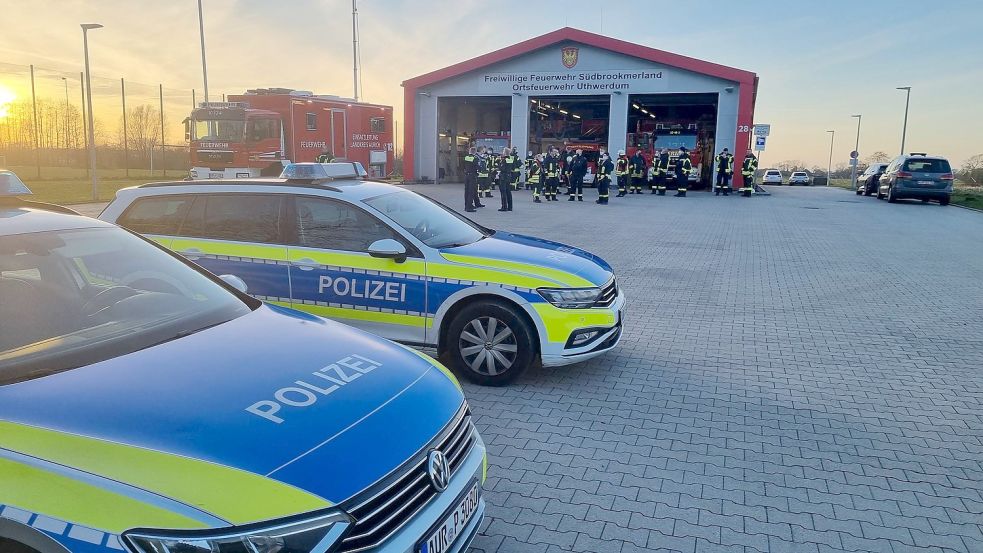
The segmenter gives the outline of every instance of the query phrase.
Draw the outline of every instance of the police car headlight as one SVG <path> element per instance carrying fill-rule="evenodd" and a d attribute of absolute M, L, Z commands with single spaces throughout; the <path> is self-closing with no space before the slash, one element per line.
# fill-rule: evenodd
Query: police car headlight
<path fill-rule="evenodd" d="M 541 288 L 537 289 L 540 295 L 550 303 L 559 308 L 588 308 L 593 307 L 601 293 L 601 289 L 597 287 L 591 288 Z"/>
<path fill-rule="evenodd" d="M 319 553 L 327 551 L 344 536 L 352 523 L 352 518 L 339 511 L 323 515 L 316 518 L 278 524 L 265 523 L 254 528 L 243 527 L 234 532 L 210 530 L 196 531 L 135 530 L 123 532 L 123 539 L 129 549 L 135 553 Z"/>

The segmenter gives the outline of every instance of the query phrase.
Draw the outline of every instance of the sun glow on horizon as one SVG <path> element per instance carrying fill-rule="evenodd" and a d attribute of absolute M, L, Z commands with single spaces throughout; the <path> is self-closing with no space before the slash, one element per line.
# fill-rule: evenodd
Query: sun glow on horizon
<path fill-rule="evenodd" d="M 16 95 L 12 89 L 1 83 L 0 84 L 0 119 L 4 118 L 8 116 L 11 103 L 16 99 Z"/>

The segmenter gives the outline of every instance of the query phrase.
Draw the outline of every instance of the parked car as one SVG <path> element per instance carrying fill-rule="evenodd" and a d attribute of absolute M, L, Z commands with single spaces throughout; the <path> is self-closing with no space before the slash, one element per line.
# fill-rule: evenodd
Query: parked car
<path fill-rule="evenodd" d="M 462 375 L 484 385 L 506 385 L 532 365 L 559 366 L 590 359 L 616 347 L 620 339 L 625 296 L 616 283 L 613 268 L 589 252 L 547 240 L 485 228 L 426 197 L 400 187 L 361 179 L 364 169 L 351 163 L 313 164 L 288 165 L 281 179 L 185 181 L 149 184 L 121 190 L 100 217 L 151 237 L 215 273 L 237 273 L 260 299 L 331 318 L 406 344 L 433 347 Z"/>
<path fill-rule="evenodd" d="M 900 199 L 919 199 L 925 202 L 936 200 L 944 207 L 950 203 L 954 178 L 949 161 L 943 157 L 932 156 L 922 153 L 915 153 L 900 156 L 890 163 L 880 178 L 877 195 L 878 199 L 886 198 L 892 203 Z"/>
<path fill-rule="evenodd" d="M 802 171 L 794 171 L 790 176 L 788 182 L 790 186 L 798 184 L 800 185 L 811 186 L 811 179 L 807 173 Z"/>
<path fill-rule="evenodd" d="M 240 291 L 242 281 L 232 276 L 219 277 L 127 230 L 61 208 L 13 199 L 0 177 L 0 375 L 0 552 L 150 553 L 354 551 L 457 553 L 466 549 L 481 523 L 485 507 L 481 492 L 488 460 L 456 378 L 438 362 L 423 354 L 340 323 L 261 302 Z"/>
<path fill-rule="evenodd" d="M 864 172 L 858 177 L 855 191 L 857 195 L 864 195 L 869 196 L 875 192 L 879 185 L 879 181 L 885 170 L 889 164 L 885 163 L 875 163 L 868 166 Z"/>
<path fill-rule="evenodd" d="M 781 171 L 772 169 L 773 170 L 766 170 L 762 178 L 762 184 L 773 184 L 782 185 L 784 179 L 783 175 Z"/>

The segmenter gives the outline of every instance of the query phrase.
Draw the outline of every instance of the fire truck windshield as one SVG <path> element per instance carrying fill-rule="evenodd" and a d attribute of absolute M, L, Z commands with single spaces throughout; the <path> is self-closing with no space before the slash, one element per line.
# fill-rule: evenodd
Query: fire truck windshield
<path fill-rule="evenodd" d="M 659 135 L 654 145 L 658 148 L 668 148 L 673 150 L 677 150 L 681 147 L 685 147 L 689 150 L 695 150 L 697 147 L 697 137 L 694 135 Z"/>
<path fill-rule="evenodd" d="M 242 142 L 245 128 L 245 120 L 213 119 L 202 119 L 194 121 L 194 139 L 197 140 L 229 142 Z"/>

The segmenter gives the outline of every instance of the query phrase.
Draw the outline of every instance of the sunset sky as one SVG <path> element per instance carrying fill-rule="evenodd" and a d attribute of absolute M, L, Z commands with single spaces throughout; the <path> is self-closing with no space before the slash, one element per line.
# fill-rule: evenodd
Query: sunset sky
<path fill-rule="evenodd" d="M 692 0 L 685 2 L 502 1 L 498 2 L 360 0 L 363 100 L 393 105 L 402 129 L 402 80 L 565 26 L 569 26 L 756 72 L 761 79 L 755 121 L 773 125 L 764 162 L 793 159 L 824 167 L 829 153 L 829 129 L 837 130 L 833 164 L 846 161 L 856 137 L 855 113 L 864 114 L 860 149 L 863 156 L 879 150 L 895 155 L 899 150 L 905 95 L 897 86 L 913 86 L 906 150 L 945 154 L 956 164 L 983 151 L 983 73 L 982 2 L 947 0 L 925 2 L 876 0 L 811 2 L 766 1 L 745 4 Z M 157 84 L 163 83 L 173 134 L 191 103 L 190 89 L 202 90 L 196 0 L 153 2 L 141 0 L 37 0 L 5 3 L 0 44 L 0 117 L 10 96 L 30 97 L 27 64 L 38 65 L 38 95 L 64 101 L 64 75 L 69 79 L 69 102 L 79 103 L 78 75 L 82 65 L 81 22 L 98 22 L 106 26 L 89 34 L 97 117 L 112 127 L 117 122 L 119 76 L 128 79 L 128 103 L 156 102 Z M 211 99 L 250 88 L 280 86 L 348 96 L 352 95 L 350 1 L 342 0 L 204 0 Z"/>

